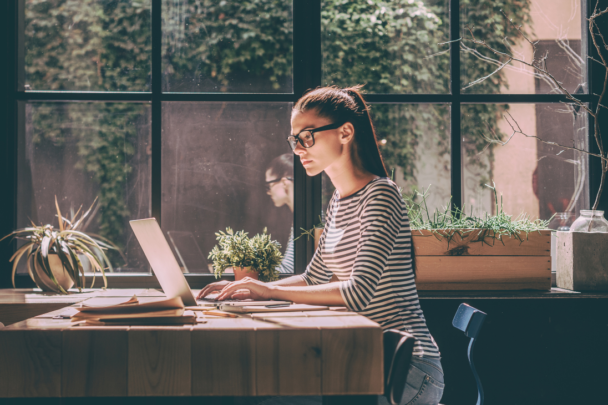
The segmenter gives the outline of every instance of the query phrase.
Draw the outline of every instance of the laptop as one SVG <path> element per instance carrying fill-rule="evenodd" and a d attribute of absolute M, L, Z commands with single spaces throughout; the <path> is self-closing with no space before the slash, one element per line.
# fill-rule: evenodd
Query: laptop
<path fill-rule="evenodd" d="M 130 224 L 136 237 L 139 242 L 146 257 L 164 292 L 168 298 L 181 297 L 185 306 L 195 306 L 199 305 L 187 282 L 185 277 L 159 225 L 155 218 L 132 220 Z M 247 303 L 247 305 L 271 305 L 288 304 L 291 302 L 285 301 L 269 301 L 231 300 L 217 301 L 214 299 L 202 299 L 201 303 L 217 302 L 226 305 L 234 305 L 238 306 Z"/>

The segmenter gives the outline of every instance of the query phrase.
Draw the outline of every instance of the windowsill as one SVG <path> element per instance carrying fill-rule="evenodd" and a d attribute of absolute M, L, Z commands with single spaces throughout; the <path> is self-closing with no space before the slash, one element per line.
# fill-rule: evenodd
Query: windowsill
<path fill-rule="evenodd" d="M 550 291 L 526 290 L 503 290 L 481 291 L 429 291 L 425 290 L 418 292 L 420 300 L 430 300 L 445 299 L 450 300 L 493 299 L 557 299 L 608 298 L 608 291 L 593 291 L 581 292 L 562 289 L 553 287 Z M 108 288 L 116 289 L 123 288 L 160 288 L 157 278 L 147 273 L 114 273 L 107 276 L 108 280 Z M 225 275 L 218 279 L 212 274 L 185 274 L 187 281 L 192 289 L 200 289 L 209 284 L 221 280 L 234 281 L 234 275 Z M 28 275 L 16 275 L 16 285 L 20 288 L 31 288 L 36 287 Z M 97 275 L 93 288 L 103 288 L 103 278 Z M 290 277 L 294 274 L 281 274 L 280 278 Z M 90 287 L 91 279 L 87 278 L 86 287 Z"/>
<path fill-rule="evenodd" d="M 111 273 L 106 275 L 108 282 L 108 288 L 160 288 L 157 278 L 149 273 Z M 213 274 L 199 274 L 194 273 L 185 275 L 191 289 L 201 289 L 207 285 L 217 281 L 223 280 L 234 281 L 234 275 L 224 275 L 217 280 Z M 18 288 L 32 288 L 36 287 L 29 275 L 23 275 L 21 274 L 16 276 L 15 282 Z M 100 275 L 96 275 L 93 288 L 103 288 L 103 279 Z M 86 277 L 85 288 L 91 288 L 92 277 Z M 280 278 L 290 277 L 295 274 L 280 274 Z"/>
<path fill-rule="evenodd" d="M 461 300 L 484 299 L 571 299 L 608 298 L 608 291 L 595 291 L 581 292 L 562 289 L 553 287 L 550 291 L 527 290 L 473 291 L 419 291 L 419 296 L 420 300 L 429 300 L 446 299 Z"/>

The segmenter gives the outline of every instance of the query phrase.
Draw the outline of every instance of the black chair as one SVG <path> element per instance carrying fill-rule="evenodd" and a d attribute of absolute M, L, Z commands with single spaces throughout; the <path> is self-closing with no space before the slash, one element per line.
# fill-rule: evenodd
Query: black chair
<path fill-rule="evenodd" d="M 483 405 L 484 399 L 483 389 L 472 359 L 473 351 L 476 340 L 483 324 L 487 314 L 464 303 L 459 306 L 459 307 L 453 321 L 453 326 L 464 332 L 466 336 L 470 338 L 470 342 L 468 348 L 468 358 L 478 389 L 478 396 L 477 405 Z"/>
<path fill-rule="evenodd" d="M 384 332 L 383 336 L 384 354 L 384 367 L 385 387 L 384 394 L 390 404 L 395 405 L 399 405 L 405 388 L 407 374 L 409 369 L 415 341 L 414 336 L 406 332 L 392 329 Z"/>

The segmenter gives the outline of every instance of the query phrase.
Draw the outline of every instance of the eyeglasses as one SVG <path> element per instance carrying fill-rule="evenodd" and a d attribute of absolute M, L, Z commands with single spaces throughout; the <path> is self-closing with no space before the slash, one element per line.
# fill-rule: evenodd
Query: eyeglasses
<path fill-rule="evenodd" d="M 314 146 L 315 142 L 314 133 L 329 130 L 338 128 L 345 123 L 334 123 L 329 125 L 309 130 L 305 130 L 294 136 L 292 135 L 287 138 L 287 142 L 291 145 L 292 150 L 295 150 L 298 142 L 305 148 L 309 148 Z"/>
<path fill-rule="evenodd" d="M 294 180 L 290 177 L 282 177 L 280 178 L 279 178 L 271 180 L 265 182 L 267 192 L 268 191 L 272 188 L 273 184 L 280 181 L 284 178 L 291 181 Z"/>

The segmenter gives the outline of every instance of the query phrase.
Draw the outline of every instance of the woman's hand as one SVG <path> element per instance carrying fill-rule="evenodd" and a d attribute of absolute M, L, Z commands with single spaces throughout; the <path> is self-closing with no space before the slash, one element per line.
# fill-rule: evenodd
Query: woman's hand
<path fill-rule="evenodd" d="M 246 277 L 241 280 L 229 283 L 223 287 L 217 298 L 218 300 L 235 299 L 271 300 L 271 296 L 272 286 L 269 285 L 258 280 L 253 279 L 249 277 Z M 213 284 L 219 284 L 218 282 Z"/>
<path fill-rule="evenodd" d="M 211 293 L 215 291 L 220 291 L 226 286 L 231 283 L 227 280 L 223 280 L 218 282 L 212 283 L 206 286 L 201 290 L 196 299 L 200 299 L 203 298 Z"/>

